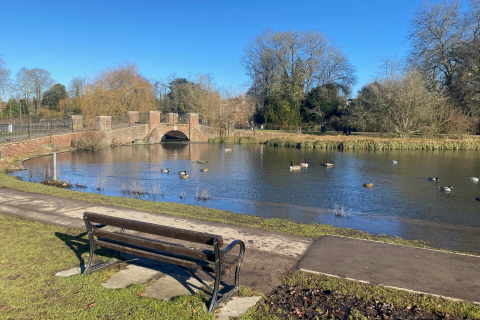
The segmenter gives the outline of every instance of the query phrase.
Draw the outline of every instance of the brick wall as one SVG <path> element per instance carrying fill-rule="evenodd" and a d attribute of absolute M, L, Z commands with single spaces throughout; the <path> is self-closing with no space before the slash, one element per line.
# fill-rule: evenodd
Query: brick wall
<path fill-rule="evenodd" d="M 139 124 L 117 129 L 101 131 L 106 143 L 106 144 L 121 145 L 129 144 L 138 139 L 148 139 L 148 143 L 160 143 L 162 138 L 167 132 L 176 130 L 185 134 L 190 141 L 195 142 L 206 142 L 211 137 L 215 137 L 220 135 L 219 130 L 210 127 L 198 125 L 198 116 L 195 114 L 191 114 L 189 119 L 193 125 L 177 124 L 159 124 L 160 116 L 158 112 L 151 112 L 150 124 Z M 52 144 L 59 148 L 63 148 L 71 146 L 73 139 L 80 139 L 84 135 L 91 135 L 93 132 L 82 132 L 52 136 L 12 143 L 7 144 L 0 146 L 0 153 L 6 156 L 12 156 L 18 154 L 40 149 L 45 145 Z M 245 132 L 245 133 L 253 135 L 253 132 Z M 99 130 L 94 132 L 100 134 Z"/>
<path fill-rule="evenodd" d="M 24 153 L 40 149 L 45 145 L 52 144 L 59 148 L 70 147 L 73 139 L 81 139 L 83 135 L 91 135 L 93 132 L 85 132 L 81 133 L 74 133 L 61 135 L 51 136 L 35 139 L 12 143 L 0 146 L 0 152 L 5 156 L 13 156 L 17 154 Z M 107 144 L 112 144 L 116 145 L 133 143 L 132 142 L 137 139 L 144 139 L 148 134 L 148 127 L 147 123 L 142 125 L 137 125 L 129 127 L 112 130 L 104 133 Z M 99 133 L 97 130 L 95 133 Z"/>
<path fill-rule="evenodd" d="M 52 144 L 59 148 L 62 148 L 71 146 L 71 140 L 81 138 L 85 133 L 72 133 L 68 134 L 52 136 L 12 143 L 0 146 L 0 151 L 3 155 L 8 156 L 13 156 L 17 154 L 28 152 L 35 150 L 40 149 L 45 145 Z"/>

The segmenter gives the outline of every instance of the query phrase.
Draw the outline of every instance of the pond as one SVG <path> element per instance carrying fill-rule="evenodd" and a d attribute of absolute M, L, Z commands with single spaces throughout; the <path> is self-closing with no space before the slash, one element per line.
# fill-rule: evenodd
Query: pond
<path fill-rule="evenodd" d="M 240 145 L 230 146 L 233 150 L 226 153 L 225 145 L 201 143 L 166 143 L 154 145 L 123 146 L 95 152 L 80 151 L 58 154 L 57 159 L 60 178 L 78 186 L 73 189 L 116 196 L 139 197 L 144 200 L 181 202 L 265 217 L 285 218 L 307 223 L 317 222 L 358 229 L 377 234 L 386 234 L 433 242 L 434 246 L 455 250 L 480 253 L 480 202 L 474 199 L 480 196 L 480 185 L 469 180 L 473 176 L 480 176 L 480 151 L 337 151 L 321 149 L 303 149 L 270 147 L 265 145 Z M 26 181 L 43 182 L 45 168 L 53 164 L 52 155 L 26 161 L 24 165 L 28 170 L 12 173 Z M 289 169 L 291 161 L 295 164 L 306 160 L 309 168 L 293 171 Z M 190 179 L 181 179 L 177 172 L 187 170 Z M 453 192 L 445 192 L 440 190 L 439 186 L 454 186 Z M 440 177 L 440 182 L 428 181 L 427 177 Z M 361 184 L 372 182 L 374 187 L 368 189 Z M 323 163 L 334 163 L 335 167 L 324 167 Z M 170 173 L 161 173 L 162 168 L 170 168 Z M 200 172 L 201 168 L 208 168 L 208 172 Z M 196 161 L 209 161 L 202 165 Z M 196 200 L 195 196 L 209 200 Z M 134 194 L 135 189 L 143 195 Z"/>

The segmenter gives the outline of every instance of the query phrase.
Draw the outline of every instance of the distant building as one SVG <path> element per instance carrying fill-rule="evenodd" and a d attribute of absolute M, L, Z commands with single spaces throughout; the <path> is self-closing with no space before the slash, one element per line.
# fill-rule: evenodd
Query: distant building
<path fill-rule="evenodd" d="M 255 112 L 255 105 L 244 95 L 240 95 L 240 96 L 226 100 L 222 105 L 223 108 L 227 109 L 232 112 L 233 119 L 237 125 L 243 125 L 245 121 L 249 121 Z"/>

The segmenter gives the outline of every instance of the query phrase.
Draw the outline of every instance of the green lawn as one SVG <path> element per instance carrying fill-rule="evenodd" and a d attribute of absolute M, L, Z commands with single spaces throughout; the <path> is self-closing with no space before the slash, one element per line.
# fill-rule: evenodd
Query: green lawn
<path fill-rule="evenodd" d="M 177 297 L 171 301 L 159 301 L 145 297 L 143 293 L 146 285 L 134 285 L 124 289 L 105 289 L 100 285 L 123 265 L 86 275 L 78 275 L 66 278 L 53 276 L 56 272 L 74 267 L 88 258 L 88 242 L 85 236 L 85 232 L 23 219 L 0 213 L 0 281 L 0 319 L 214 319 L 214 315 L 207 313 L 208 298 L 198 295 Z M 283 280 L 284 285 L 327 290 L 336 290 L 356 296 L 367 301 L 374 300 L 399 306 L 413 306 L 428 310 L 460 315 L 477 320 L 480 316 L 480 306 L 469 303 L 460 303 L 426 295 L 421 295 L 343 279 L 292 271 Z M 278 319 L 276 315 L 281 316 L 283 311 L 277 310 L 273 315 L 268 312 L 269 301 L 266 297 L 239 319 L 245 320 Z M 112 258 L 108 252 L 100 250 L 95 257 L 105 260 Z M 242 287 L 240 294 L 246 296 L 259 293 L 252 292 L 249 288 Z"/>
<path fill-rule="evenodd" d="M 124 289 L 105 289 L 100 284 L 108 279 L 117 269 L 112 268 L 87 275 L 78 275 L 66 278 L 53 276 L 56 272 L 73 267 L 88 256 L 88 243 L 83 232 L 0 214 L 0 276 L 0 319 L 200 319 L 215 319 L 207 310 L 208 300 L 199 295 L 177 297 L 171 301 L 159 301 L 142 296 L 145 285 L 134 285 Z M 108 255 L 100 253 L 96 258 L 109 259 Z"/>

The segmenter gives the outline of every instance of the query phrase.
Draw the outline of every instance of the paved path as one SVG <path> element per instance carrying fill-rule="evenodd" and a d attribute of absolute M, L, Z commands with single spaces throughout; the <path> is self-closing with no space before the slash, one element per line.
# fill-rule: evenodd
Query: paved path
<path fill-rule="evenodd" d="M 358 280 L 380 285 L 437 295 L 450 298 L 476 302 L 480 302 L 480 257 L 446 252 L 435 250 L 416 248 L 371 241 L 335 236 L 324 236 L 314 242 L 298 265 L 298 269 L 334 276 Z"/>
<path fill-rule="evenodd" d="M 288 271 L 296 267 L 302 270 L 357 280 L 408 290 L 475 302 L 480 302 L 480 257 L 388 244 L 379 242 L 332 236 L 325 236 L 313 242 L 310 238 L 291 236 L 231 225 L 178 217 L 101 205 L 93 203 L 38 194 L 26 193 L 20 191 L 0 188 L 0 212 L 7 213 L 81 230 L 85 230 L 82 217 L 84 211 L 90 211 L 166 225 L 223 235 L 226 242 L 241 238 L 247 246 L 244 264 L 242 268 L 241 284 L 268 294 L 280 284 L 281 277 Z"/>

